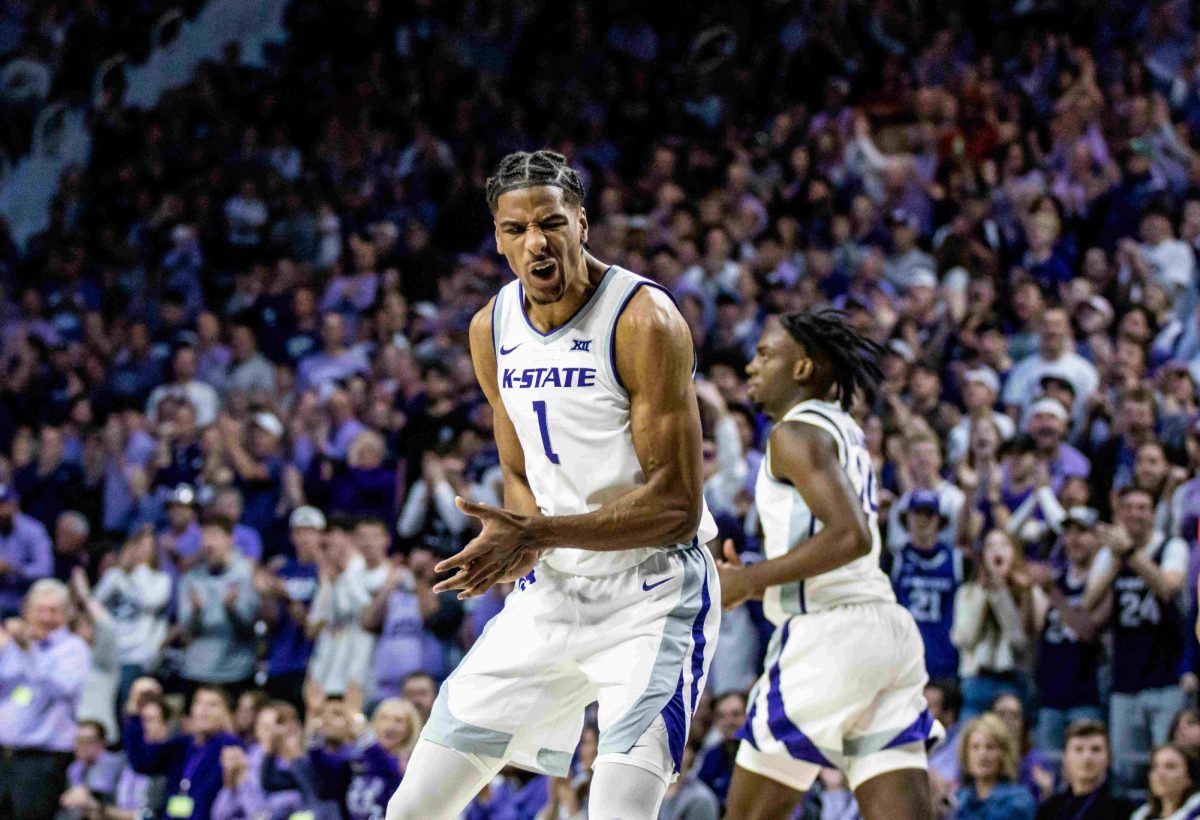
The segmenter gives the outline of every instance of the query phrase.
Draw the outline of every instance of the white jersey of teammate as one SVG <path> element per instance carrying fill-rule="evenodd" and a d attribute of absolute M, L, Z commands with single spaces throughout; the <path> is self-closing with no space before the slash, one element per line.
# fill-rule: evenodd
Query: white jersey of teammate
<path fill-rule="evenodd" d="M 837 447 L 839 462 L 860 499 L 872 539 L 871 553 L 834 570 L 809 579 L 769 588 L 764 595 L 764 613 L 775 625 L 782 625 L 787 618 L 849 604 L 896 601 L 891 584 L 880 568 L 881 542 L 878 525 L 877 485 L 870 455 L 866 448 L 862 430 L 852 418 L 837 405 L 819 400 L 808 400 L 795 405 L 780 421 L 798 421 L 813 425 L 829 433 Z M 776 479 L 770 472 L 771 455 L 769 442 L 756 483 L 756 503 L 764 534 L 764 548 L 767 559 L 781 557 L 821 531 L 823 524 L 816 518 L 800 493 L 789 483 Z"/>
<path fill-rule="evenodd" d="M 778 627 L 769 643 L 764 672 L 751 694 L 749 712 L 736 760 L 738 766 L 803 792 L 811 787 L 822 766 L 842 769 L 852 790 L 873 777 L 890 771 L 926 767 L 925 745 L 943 732 L 927 709 L 923 691 L 927 681 L 923 643 L 911 614 L 897 603 L 889 580 L 879 567 L 881 549 L 874 472 L 861 429 L 840 407 L 824 401 L 808 400 L 795 405 L 780 421 L 803 422 L 825 430 L 837 445 L 838 460 L 861 502 L 872 538 L 869 554 L 812 578 L 768 588 L 764 595 L 764 612 Z M 794 486 L 776 479 L 770 472 L 771 455 L 769 445 L 757 480 L 755 501 L 762 524 L 767 558 L 776 558 L 801 546 L 823 528 Z"/>
<path fill-rule="evenodd" d="M 568 322 L 547 335 L 540 332 L 528 321 L 521 284 L 516 280 L 501 288 L 493 306 L 493 337 L 496 350 L 499 392 L 522 445 L 527 479 L 542 514 L 549 516 L 587 513 L 643 484 L 645 479 L 633 444 L 629 397 L 617 373 L 614 334 L 618 318 L 640 286 L 660 287 L 654 282 L 615 265 L 609 267 L 592 296 Z M 609 575 L 643 563 L 657 548 L 601 552 L 559 547 L 546 553 L 542 561 L 559 572 L 589 576 Z M 704 544 L 717 535 L 716 524 L 705 504 L 695 543 Z"/>

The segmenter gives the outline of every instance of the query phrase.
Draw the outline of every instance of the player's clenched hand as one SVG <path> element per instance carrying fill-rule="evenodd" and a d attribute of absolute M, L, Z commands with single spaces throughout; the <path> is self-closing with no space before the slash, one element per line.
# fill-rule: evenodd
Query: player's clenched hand
<path fill-rule="evenodd" d="M 746 580 L 742 563 L 736 551 L 732 540 L 726 539 L 723 548 L 724 559 L 717 562 L 717 568 L 721 586 L 722 598 L 722 607 L 728 611 L 749 599 L 755 597 L 755 590 Z"/>
<path fill-rule="evenodd" d="M 434 593 L 458 589 L 460 600 L 482 594 L 495 584 L 508 578 L 529 563 L 531 549 L 530 544 L 531 537 L 524 523 L 525 517 L 497 507 L 468 501 L 456 496 L 456 504 L 463 513 L 478 518 L 482 524 L 482 531 L 463 550 L 438 564 L 435 569 L 439 573 L 458 569 L 452 577 L 442 581 L 433 587 Z"/>

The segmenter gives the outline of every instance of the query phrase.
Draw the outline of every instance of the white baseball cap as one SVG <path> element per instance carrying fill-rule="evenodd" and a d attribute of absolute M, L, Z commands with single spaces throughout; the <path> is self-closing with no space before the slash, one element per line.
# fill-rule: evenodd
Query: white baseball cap
<path fill-rule="evenodd" d="M 271 434 L 277 438 L 282 437 L 284 430 L 283 426 L 279 419 L 272 413 L 268 412 L 259 412 L 254 415 L 252 419 L 253 424 Z"/>
<path fill-rule="evenodd" d="M 999 393 L 1000 385 L 998 374 L 991 368 L 986 366 L 981 366 L 966 371 L 963 376 L 964 383 L 975 382 L 986 385 L 993 393 Z"/>
<path fill-rule="evenodd" d="M 1030 417 L 1042 413 L 1048 414 L 1056 417 L 1065 422 L 1069 420 L 1069 415 L 1067 410 L 1059 400 L 1046 397 L 1038 400 L 1033 403 L 1030 408 Z"/>
<path fill-rule="evenodd" d="M 311 528 L 323 531 L 326 527 L 326 519 L 323 513 L 315 507 L 311 506 L 301 506 L 293 511 L 289 517 L 289 527 L 294 529 L 297 528 Z"/>

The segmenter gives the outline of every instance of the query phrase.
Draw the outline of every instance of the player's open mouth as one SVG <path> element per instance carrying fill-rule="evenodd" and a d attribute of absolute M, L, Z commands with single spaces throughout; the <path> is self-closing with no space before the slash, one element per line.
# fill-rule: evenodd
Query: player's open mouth
<path fill-rule="evenodd" d="M 531 274 L 536 280 L 547 283 L 553 279 L 557 269 L 557 265 L 555 261 L 551 260 L 544 260 L 531 265 L 529 269 Z"/>

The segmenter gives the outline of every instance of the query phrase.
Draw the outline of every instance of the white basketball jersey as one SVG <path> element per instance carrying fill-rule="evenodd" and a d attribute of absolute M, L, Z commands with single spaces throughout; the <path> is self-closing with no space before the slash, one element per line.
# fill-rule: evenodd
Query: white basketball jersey
<path fill-rule="evenodd" d="M 768 588 L 764 596 L 764 613 L 774 624 L 781 625 L 791 616 L 852 604 L 875 602 L 896 602 L 892 586 L 879 566 L 881 543 L 878 526 L 877 486 L 872 463 L 860 426 L 836 404 L 810 399 L 796 405 L 781 420 L 812 424 L 828 432 L 837 444 L 838 458 L 861 502 L 868 521 L 872 544 L 869 554 L 831 571 L 812 578 Z M 764 548 L 767 559 L 783 556 L 820 531 L 823 526 L 795 487 L 774 477 L 770 471 L 771 453 L 769 443 L 756 481 L 755 500 L 764 535 Z"/>
<path fill-rule="evenodd" d="M 633 444 L 629 397 L 616 371 L 615 328 L 621 313 L 640 287 L 660 285 L 617 266 L 610 266 L 588 301 L 564 324 L 546 335 L 534 328 L 527 317 L 521 283 L 516 280 L 501 288 L 493 304 L 492 323 L 500 395 L 523 448 L 527 481 L 544 516 L 586 514 L 646 482 Z M 604 552 L 561 547 L 547 552 L 542 560 L 558 571 L 588 576 L 608 575 L 639 564 L 657 550 L 706 542 L 716 536 L 716 524 L 705 505 L 696 538 L 687 544 Z"/>

